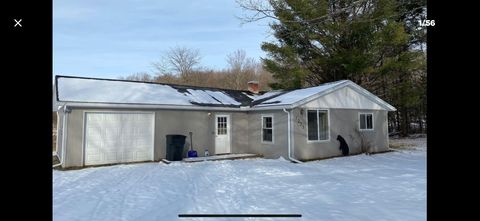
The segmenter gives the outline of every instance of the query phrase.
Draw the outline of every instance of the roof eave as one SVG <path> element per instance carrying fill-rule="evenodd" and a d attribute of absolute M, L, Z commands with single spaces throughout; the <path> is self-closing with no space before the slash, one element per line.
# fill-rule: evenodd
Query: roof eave
<path fill-rule="evenodd" d="M 318 98 L 328 94 L 335 91 L 336 90 L 342 88 L 347 85 L 352 81 L 347 80 L 346 81 L 335 86 L 319 93 L 315 94 L 301 100 L 291 104 L 292 107 L 295 108 L 301 105 L 305 104 Z"/>
<path fill-rule="evenodd" d="M 249 109 L 250 111 L 254 111 L 271 110 L 278 110 L 287 109 L 291 109 L 295 108 L 294 106 L 290 105 L 271 105 L 267 106 L 254 106 Z"/>
<path fill-rule="evenodd" d="M 186 110 L 202 110 L 207 111 L 211 110 L 211 111 L 215 110 L 224 111 L 246 111 L 250 109 L 243 107 L 236 108 L 238 107 L 223 107 L 201 106 L 179 105 L 169 105 L 147 104 L 129 104 L 107 103 L 97 103 L 75 102 L 67 102 L 61 101 L 57 103 L 62 103 L 74 108 L 101 108 L 105 109 L 112 108 L 137 109 L 163 109 Z"/>
<path fill-rule="evenodd" d="M 292 109 L 295 108 L 291 105 L 276 105 L 261 107 L 249 107 L 245 106 L 232 108 L 233 107 L 222 107 L 200 106 L 178 105 L 168 105 L 146 104 L 124 104 L 102 103 L 96 103 L 74 102 L 70 102 L 60 101 L 56 103 L 58 104 L 67 105 L 74 108 L 101 108 L 106 109 L 110 108 L 141 109 L 164 109 L 187 110 L 197 110 L 212 111 L 216 110 L 221 111 L 235 111 L 239 112 L 250 111 L 275 110 L 288 109 Z"/>

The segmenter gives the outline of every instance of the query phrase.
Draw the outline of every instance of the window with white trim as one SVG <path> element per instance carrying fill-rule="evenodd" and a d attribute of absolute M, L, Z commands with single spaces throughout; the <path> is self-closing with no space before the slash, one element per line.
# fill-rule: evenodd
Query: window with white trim
<path fill-rule="evenodd" d="M 308 110 L 307 113 L 307 131 L 308 141 L 320 141 L 329 140 L 329 129 L 328 114 L 328 110 Z"/>
<path fill-rule="evenodd" d="M 362 130 L 373 130 L 373 114 L 371 113 L 360 113 L 359 116 L 359 129 Z"/>
<path fill-rule="evenodd" d="M 273 142 L 273 117 L 271 116 L 262 116 L 262 141 L 265 142 Z"/>
<path fill-rule="evenodd" d="M 219 117 L 221 116 L 217 117 L 217 135 L 226 135 L 227 133 L 227 117 Z"/>

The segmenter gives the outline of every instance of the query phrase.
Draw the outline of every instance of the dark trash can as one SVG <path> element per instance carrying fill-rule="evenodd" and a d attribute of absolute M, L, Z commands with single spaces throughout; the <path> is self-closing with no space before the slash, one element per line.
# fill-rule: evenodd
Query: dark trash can
<path fill-rule="evenodd" d="M 180 161 L 183 159 L 183 155 L 185 143 L 186 136 L 182 135 L 174 135 L 170 134 L 172 135 L 166 135 L 166 159 L 170 161 Z"/>

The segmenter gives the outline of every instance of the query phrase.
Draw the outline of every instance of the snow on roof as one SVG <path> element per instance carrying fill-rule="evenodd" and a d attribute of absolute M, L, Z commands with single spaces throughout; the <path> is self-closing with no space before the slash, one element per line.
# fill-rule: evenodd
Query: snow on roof
<path fill-rule="evenodd" d="M 234 97 L 222 90 L 196 88 L 171 85 L 113 80 L 65 77 L 58 77 L 57 81 L 58 93 L 58 101 L 81 102 L 108 103 L 135 104 L 149 104 L 172 105 L 203 105 L 240 106 L 243 101 L 234 99 Z M 246 100 L 250 98 L 245 96 Z"/>
<path fill-rule="evenodd" d="M 246 91 L 199 87 L 154 83 L 141 82 L 118 80 L 89 78 L 66 76 L 57 76 L 55 85 L 57 90 L 57 98 L 53 103 L 64 102 L 95 103 L 118 104 L 133 104 L 166 105 L 205 106 L 234 108 L 245 107 L 256 107 L 263 108 L 288 106 L 297 105 L 301 102 L 320 94 L 351 84 L 359 88 L 364 91 L 365 96 L 372 97 L 372 101 L 380 103 L 390 110 L 395 110 L 393 107 L 349 80 L 344 80 L 323 84 L 319 86 L 288 91 L 273 91 L 256 94 Z"/>
<path fill-rule="evenodd" d="M 347 80 L 338 81 L 324 84 L 319 86 L 300 89 L 289 91 L 270 99 L 267 99 L 254 106 L 261 107 L 271 106 L 278 105 L 290 105 L 317 94 L 328 90 L 343 83 L 349 82 Z"/>
<path fill-rule="evenodd" d="M 251 101 L 258 101 L 262 99 L 266 99 L 267 98 L 272 97 L 281 93 L 284 93 L 284 91 L 270 91 L 268 92 L 267 92 L 261 95 L 257 95 L 253 96 L 253 100 Z"/>

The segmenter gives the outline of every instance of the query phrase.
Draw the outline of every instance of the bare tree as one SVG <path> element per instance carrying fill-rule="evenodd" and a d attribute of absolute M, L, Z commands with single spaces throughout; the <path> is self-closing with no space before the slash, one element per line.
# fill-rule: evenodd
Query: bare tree
<path fill-rule="evenodd" d="M 276 9 L 283 8 L 292 8 L 290 7 L 285 7 L 288 1 L 280 0 L 236 0 L 236 2 L 239 6 L 245 13 L 241 16 L 236 16 L 244 23 L 256 22 L 261 20 L 268 19 L 276 21 L 280 21 L 278 13 L 275 13 Z M 356 0 L 358 1 L 353 1 L 349 4 L 345 4 L 338 1 L 330 5 L 328 13 L 324 15 L 307 19 L 306 22 L 314 23 L 318 23 L 327 21 L 331 21 L 335 18 L 332 18 L 346 13 L 352 16 L 357 16 L 365 13 L 371 9 L 372 2 L 369 0 Z M 283 19 L 283 22 L 288 23 L 299 23 L 300 21 L 293 19 L 287 20 Z"/>
<path fill-rule="evenodd" d="M 272 73 L 271 73 L 264 69 L 262 63 L 258 62 L 255 67 L 256 78 L 258 79 L 260 87 L 261 90 L 265 90 L 266 91 L 271 90 L 270 84 L 275 82 L 275 80 L 273 77 Z"/>
<path fill-rule="evenodd" d="M 229 65 L 227 72 L 228 76 L 227 77 L 228 81 L 227 82 L 229 88 L 240 90 L 245 89 L 248 81 L 255 80 L 256 63 L 253 58 L 247 58 L 245 50 L 238 50 L 228 55 L 227 56 L 227 61 Z"/>
<path fill-rule="evenodd" d="M 248 58 L 246 57 L 246 53 L 244 50 L 240 49 L 232 53 L 227 55 L 227 62 L 229 65 L 231 70 L 234 71 L 241 71 L 242 69 L 246 69 L 247 67 L 252 66 L 255 62 L 253 58 Z"/>
<path fill-rule="evenodd" d="M 194 49 L 181 46 L 175 46 L 177 47 L 170 48 L 162 57 L 160 62 L 154 62 L 153 64 L 154 68 L 158 70 L 158 75 L 169 74 L 179 74 L 182 79 L 187 82 L 192 72 L 198 69 L 198 64 L 199 66 L 201 60 L 201 56 L 198 49 Z"/>
<path fill-rule="evenodd" d="M 274 14 L 275 10 L 274 10 L 273 6 L 275 2 L 274 0 L 236 0 L 236 2 L 244 12 L 244 14 L 243 15 L 238 17 L 242 22 L 243 23 L 247 23 L 259 21 L 263 19 L 269 19 L 278 20 L 277 16 Z"/>
<path fill-rule="evenodd" d="M 156 70 L 150 74 L 143 72 L 136 73 L 126 77 L 120 77 L 119 79 L 164 83 L 220 88 L 242 90 L 247 90 L 247 81 L 255 80 L 259 81 L 262 90 L 270 90 L 269 83 L 275 82 L 271 73 L 263 69 L 262 63 L 257 61 L 253 58 L 247 57 L 246 52 L 242 50 L 235 51 L 226 57 L 228 68 L 221 70 L 215 70 L 200 66 L 200 61 L 201 57 L 198 50 L 178 46 L 169 49 L 161 58 L 161 60 L 152 64 Z"/>
<path fill-rule="evenodd" d="M 155 82 L 161 83 L 174 84 L 182 84 L 181 79 L 177 76 L 170 73 L 163 73 L 165 74 L 161 74 L 155 77 Z"/>
<path fill-rule="evenodd" d="M 137 73 L 130 75 L 126 77 L 120 77 L 120 79 L 125 80 L 141 81 L 148 82 L 153 82 L 155 81 L 154 77 L 145 72 L 140 72 L 138 73 Z"/>

